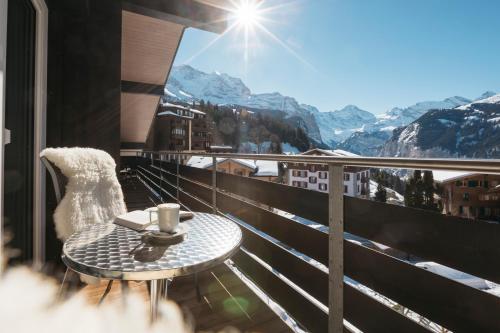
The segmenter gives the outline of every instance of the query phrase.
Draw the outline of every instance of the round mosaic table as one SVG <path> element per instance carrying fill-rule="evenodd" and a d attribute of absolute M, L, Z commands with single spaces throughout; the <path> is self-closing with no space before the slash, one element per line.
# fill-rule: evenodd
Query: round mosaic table
<path fill-rule="evenodd" d="M 158 295 L 161 288 L 166 296 L 166 279 L 173 278 L 177 276 L 193 274 L 206 270 L 222 263 L 229 258 L 238 250 L 242 240 L 242 232 L 238 225 L 226 218 L 206 213 L 195 213 L 193 218 L 180 224 L 188 231 L 185 239 L 180 243 L 166 247 L 141 244 L 141 235 L 145 232 L 140 232 L 114 224 L 95 224 L 73 234 L 64 244 L 62 260 L 71 270 L 84 274 L 106 279 L 119 280 L 150 281 L 151 303 L 152 317 L 156 318 Z"/>

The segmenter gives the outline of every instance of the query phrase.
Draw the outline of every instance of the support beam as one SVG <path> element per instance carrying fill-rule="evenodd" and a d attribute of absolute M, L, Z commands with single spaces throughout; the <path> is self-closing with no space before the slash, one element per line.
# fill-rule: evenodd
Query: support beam
<path fill-rule="evenodd" d="M 229 12 L 219 6 L 212 6 L 192 0 L 171 0 L 167 1 L 163 0 L 123 0 L 122 4 L 124 10 L 147 16 L 172 22 L 188 27 L 192 27 L 216 33 L 223 33 L 227 27 L 227 17 Z"/>
<path fill-rule="evenodd" d="M 121 83 L 121 91 L 126 93 L 130 93 L 143 94 L 160 96 L 164 95 L 164 91 L 165 87 L 164 85 L 153 84 L 147 83 L 137 82 L 122 80 Z"/>
<path fill-rule="evenodd" d="M 343 332 L 343 286 L 344 270 L 343 266 L 344 214 L 344 185 L 343 176 L 344 178 L 343 166 L 329 164 L 329 258 L 329 333 L 339 333 Z"/>

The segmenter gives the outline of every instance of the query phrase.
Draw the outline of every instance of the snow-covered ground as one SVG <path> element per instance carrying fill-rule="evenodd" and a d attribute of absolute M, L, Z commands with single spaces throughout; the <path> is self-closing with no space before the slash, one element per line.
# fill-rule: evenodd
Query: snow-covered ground
<path fill-rule="evenodd" d="M 404 196 L 392 189 L 387 187 L 383 187 L 386 189 L 387 197 L 387 203 L 392 204 L 404 206 Z M 375 198 L 375 194 L 377 190 L 378 184 L 375 180 L 370 180 L 370 198 L 373 199 Z"/>

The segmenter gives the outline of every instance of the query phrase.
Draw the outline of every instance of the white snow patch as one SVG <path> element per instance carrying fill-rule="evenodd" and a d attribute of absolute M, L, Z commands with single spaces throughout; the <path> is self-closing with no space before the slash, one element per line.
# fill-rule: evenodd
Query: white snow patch
<path fill-rule="evenodd" d="M 498 95 L 491 96 L 491 97 L 480 100 L 475 101 L 469 104 L 457 107 L 456 109 L 461 110 L 466 110 L 470 108 L 473 104 L 493 104 L 500 103 L 500 94 L 496 94 Z"/>
<path fill-rule="evenodd" d="M 165 87 L 164 90 L 165 94 L 166 94 L 172 97 L 177 97 L 177 95 L 176 95 L 170 91 Z"/>
<path fill-rule="evenodd" d="M 179 93 L 184 96 L 191 98 L 193 98 L 193 96 L 181 90 L 179 90 Z"/>
<path fill-rule="evenodd" d="M 438 119 L 439 122 L 443 125 L 449 127 L 456 125 L 456 122 L 450 120 L 444 119 Z"/>

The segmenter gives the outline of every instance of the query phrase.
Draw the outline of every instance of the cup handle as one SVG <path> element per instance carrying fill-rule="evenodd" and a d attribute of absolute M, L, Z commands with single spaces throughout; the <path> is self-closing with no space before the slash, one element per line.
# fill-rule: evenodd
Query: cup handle
<path fill-rule="evenodd" d="M 152 218 L 152 214 L 154 213 L 158 214 L 158 212 L 153 210 L 150 210 L 149 213 L 149 219 L 151 224 L 153 224 Z M 157 220 L 155 224 L 157 224 L 158 220 Z"/>

